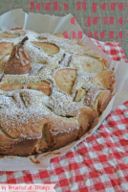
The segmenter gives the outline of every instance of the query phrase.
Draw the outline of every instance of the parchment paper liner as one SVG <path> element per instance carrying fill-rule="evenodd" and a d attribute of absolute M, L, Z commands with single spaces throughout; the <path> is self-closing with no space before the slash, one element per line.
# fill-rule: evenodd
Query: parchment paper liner
<path fill-rule="evenodd" d="M 123 61 L 111 63 L 116 67 L 115 74 L 116 72 L 116 87 L 115 89 L 116 93 L 113 97 L 106 109 L 103 113 L 97 126 L 91 130 L 82 137 L 77 141 L 75 141 L 68 145 L 62 148 L 52 152 L 44 153 L 40 155 L 37 156 L 38 163 L 34 163 L 29 159 L 33 156 L 29 157 L 6 156 L 0 158 L 0 170 L 3 171 L 14 171 L 40 169 L 44 169 L 50 164 L 50 160 L 56 156 L 65 154 L 67 152 L 74 146 L 84 140 L 92 134 L 99 127 L 106 116 L 120 104 L 128 99 L 128 85 L 127 87 L 128 79 L 127 75 L 128 71 L 128 64 L 126 63 L 122 60 Z M 70 24 L 70 20 L 73 16 L 69 14 L 63 17 L 52 16 L 39 14 L 35 13 L 30 13 L 28 14 L 23 11 L 20 9 L 18 9 L 7 12 L 0 16 L 0 29 L 3 30 L 7 30 L 12 28 L 21 27 L 25 29 L 32 30 L 36 32 L 43 33 L 41 32 L 57 33 L 67 31 L 67 32 L 74 31 L 82 31 L 82 30 L 77 22 L 74 26 Z M 83 40 L 85 44 L 87 51 L 88 52 L 92 54 L 101 56 L 108 60 L 110 62 L 111 62 L 109 57 L 105 55 L 102 51 L 98 49 L 96 45 L 85 35 L 84 34 Z"/>

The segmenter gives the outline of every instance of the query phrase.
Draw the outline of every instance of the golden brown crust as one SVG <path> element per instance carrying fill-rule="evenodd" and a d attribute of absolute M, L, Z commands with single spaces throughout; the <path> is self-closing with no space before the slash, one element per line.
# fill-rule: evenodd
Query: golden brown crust
<path fill-rule="evenodd" d="M 95 120 L 96 118 L 97 120 L 98 115 L 96 111 L 88 107 L 84 107 L 86 108 L 81 109 L 78 115 L 78 120 L 80 125 L 79 134 L 78 132 L 78 137 L 80 137 L 91 128 Z"/>
<path fill-rule="evenodd" d="M 5 55 L 9 55 L 11 52 L 13 47 L 13 43 L 7 42 L 0 42 L 0 57 L 4 57 Z"/>
<path fill-rule="evenodd" d="M 100 114 L 104 111 L 110 101 L 112 97 L 112 95 L 110 91 L 108 90 L 102 90 L 104 91 L 100 91 L 100 92 L 96 98 L 94 102 L 93 100 L 93 106 L 96 111 Z"/>
<path fill-rule="evenodd" d="M 52 89 L 51 85 L 49 81 L 43 80 L 45 81 L 34 83 L 29 83 L 27 86 L 28 89 L 33 89 L 41 91 L 47 95 L 49 95 L 47 96 L 51 95 Z"/>
<path fill-rule="evenodd" d="M 60 69 L 55 72 L 54 77 L 57 87 L 62 91 L 64 91 L 66 93 L 70 94 L 72 93 L 72 89 L 76 79 L 77 71 L 76 69 L 68 68 L 63 68 L 65 69 Z"/>
<path fill-rule="evenodd" d="M 104 62 L 102 62 L 102 60 L 98 58 L 93 57 L 86 55 L 75 55 L 72 57 L 71 66 L 74 67 L 75 67 L 81 71 L 83 71 L 91 73 L 97 73 L 103 71 L 105 67 Z"/>
<path fill-rule="evenodd" d="M 8 57 L 11 53 L 13 47 L 13 43 L 7 42 L 0 42 L 0 72 L 3 72 L 4 70 L 4 65 L 6 61 L 8 58 Z"/>
<path fill-rule="evenodd" d="M 110 101 L 112 97 L 112 95 L 110 91 L 108 90 L 104 91 L 102 91 L 100 95 L 98 97 L 98 109 L 99 113 L 102 113 L 105 109 Z"/>
<path fill-rule="evenodd" d="M 95 111 L 88 107 L 83 107 L 85 108 L 81 109 L 76 118 L 66 118 L 62 117 L 58 118 L 51 118 L 47 121 L 49 122 L 45 124 L 44 129 L 45 138 L 47 142 L 50 149 L 56 149 L 62 147 L 71 142 L 79 138 L 88 131 L 94 121 L 97 117 L 97 113 Z"/>
<path fill-rule="evenodd" d="M 34 45 L 40 48 L 49 55 L 51 56 L 58 53 L 59 52 L 59 48 L 56 44 L 47 42 L 43 42 L 36 41 L 32 42 Z"/>
<path fill-rule="evenodd" d="M 47 95 L 50 95 L 52 91 L 52 87 L 50 82 L 46 80 L 40 79 L 42 78 L 38 78 L 35 76 L 17 76 L 9 75 L 5 75 L 0 83 L 0 89 L 5 91 L 9 91 L 14 90 L 27 88 L 28 89 L 38 90 L 41 91 Z"/>
<path fill-rule="evenodd" d="M 62 147 L 78 138 L 78 134 L 79 126 L 78 121 L 74 118 L 61 118 L 56 117 L 58 118 L 49 118 L 48 122 L 44 127 L 44 132 L 45 138 L 48 144 L 50 150 L 56 149 Z"/>
<path fill-rule="evenodd" d="M 86 94 L 86 90 L 82 88 L 81 88 L 77 90 L 75 94 L 74 101 L 78 102 L 82 100 L 85 96 Z"/>
<path fill-rule="evenodd" d="M 7 39 L 11 38 L 15 38 L 19 36 L 19 34 L 12 33 L 8 32 L 2 32 L 4 33 L 0 33 L 0 38 L 7 38 Z"/>
<path fill-rule="evenodd" d="M 115 82 L 115 76 L 113 71 L 105 70 L 97 74 L 94 78 L 94 83 L 102 87 L 102 88 L 109 89 L 113 91 Z"/>
<path fill-rule="evenodd" d="M 22 36 L 25 35 L 25 31 L 21 28 L 20 27 L 18 28 L 13 28 L 8 31 L 1 31 L 0 34 L 0 39 L 4 39 L 2 38 L 7 39 L 9 39 L 7 40 L 14 38 L 20 37 L 22 34 Z"/>

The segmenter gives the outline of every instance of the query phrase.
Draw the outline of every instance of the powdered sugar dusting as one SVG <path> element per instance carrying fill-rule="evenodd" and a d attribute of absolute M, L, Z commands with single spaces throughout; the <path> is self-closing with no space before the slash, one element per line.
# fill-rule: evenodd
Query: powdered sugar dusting
<path fill-rule="evenodd" d="M 95 88 L 95 86 L 92 80 L 93 80 L 93 78 L 95 74 L 91 73 L 84 72 L 78 71 L 78 75 L 77 80 L 75 85 L 75 89 L 84 88 L 87 90 L 94 88 Z"/>
<path fill-rule="evenodd" d="M 101 90 L 99 90 L 95 88 L 91 89 L 88 91 L 88 92 L 84 101 L 87 106 L 89 106 L 93 107 L 95 102 L 98 95 L 100 94 Z"/>
<path fill-rule="evenodd" d="M 77 113 L 79 109 L 83 107 L 83 104 L 82 103 L 74 102 L 73 103 L 73 98 L 70 96 L 64 93 L 60 92 L 56 90 L 54 90 L 51 97 L 50 98 L 49 103 L 49 107 L 53 110 L 55 114 L 63 116 L 76 116 Z"/>
<path fill-rule="evenodd" d="M 86 49 L 82 46 L 73 41 L 66 39 L 57 37 L 56 35 L 52 35 L 47 33 L 41 34 L 36 33 L 31 31 L 25 31 L 26 34 L 22 33 L 18 36 L 14 38 L 0 38 L 0 42 L 12 42 L 15 44 L 19 43 L 24 37 L 24 35 L 30 39 L 25 43 L 24 47 L 30 56 L 32 64 L 32 69 L 30 73 L 25 75 L 6 75 L 2 76 L 1 81 L 1 85 L 8 85 L 11 83 L 15 85 L 19 83 L 24 85 L 30 82 L 37 82 L 41 83 L 43 79 L 44 80 L 48 80 L 51 84 L 52 90 L 49 97 L 46 95 L 39 91 L 35 90 L 25 89 L 21 89 L 8 92 L 0 90 L 0 127 L 3 132 L 9 137 L 15 139 L 19 138 L 24 139 L 42 138 L 42 129 L 48 118 L 58 119 L 57 123 L 58 127 L 51 130 L 54 135 L 65 132 L 70 133 L 75 129 L 79 129 L 79 125 L 77 117 L 78 113 L 80 109 L 86 106 L 92 107 L 92 103 L 96 101 L 95 100 L 100 91 L 97 85 L 95 85 L 94 80 L 96 73 L 102 70 L 102 63 L 95 59 L 90 59 L 90 56 L 86 56 L 85 60 Z M 61 68 L 61 69 L 65 68 L 69 69 L 73 68 L 77 70 L 77 75 L 75 83 L 72 90 L 72 95 L 68 95 L 68 94 L 64 92 L 59 90 L 54 80 L 55 71 Z M 49 55 L 45 49 L 39 47 L 32 42 L 46 42 L 52 43 L 59 47 L 59 50 L 55 54 Z M 77 65 L 86 62 L 93 64 L 94 60 L 96 61 L 94 68 L 96 68 L 99 64 L 99 67 L 95 74 L 95 72 L 83 71 L 83 67 Z M 74 95 L 79 88 L 85 89 L 87 93 L 80 102 L 74 102 Z M 64 128 L 65 123 L 69 124 L 68 130 Z M 9 59 L 7 55 L 6 60 Z M 60 125 L 63 127 L 59 129 Z M 4 62 L 5 60 L 1 61 Z"/>
<path fill-rule="evenodd" d="M 35 132 L 35 136 L 37 137 L 39 132 L 39 130 L 36 130 L 36 125 L 39 125 L 38 124 L 38 119 L 43 118 L 43 119 L 50 115 L 50 116 L 55 115 L 46 107 L 46 103 L 47 105 L 49 99 L 48 96 L 47 96 L 42 93 L 38 91 L 33 90 L 29 90 L 25 89 L 27 90 L 18 90 L 7 93 L 6 91 L 6 95 L 5 95 L 1 93 L 0 96 L 0 113 L 1 127 L 4 127 L 5 132 L 6 132 L 11 136 L 13 137 L 13 132 L 18 136 L 27 137 L 25 136 L 29 137 L 30 135 L 27 134 L 31 133 L 30 134 L 33 132 L 33 135 Z M 35 121 L 34 125 L 35 127 L 32 126 L 32 130 L 24 130 L 24 125 L 27 124 L 30 119 Z M 23 102 L 28 102 L 27 105 Z M 33 136 L 31 137 L 34 137 L 34 134 Z"/>

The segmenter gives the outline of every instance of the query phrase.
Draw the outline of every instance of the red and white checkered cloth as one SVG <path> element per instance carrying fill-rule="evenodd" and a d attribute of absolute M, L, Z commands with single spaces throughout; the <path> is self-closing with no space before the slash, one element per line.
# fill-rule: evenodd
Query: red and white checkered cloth
<path fill-rule="evenodd" d="M 118 107 L 115 111 L 111 113 L 99 128 L 90 136 L 82 142 L 75 147 L 74 147 L 66 154 L 62 156 L 52 159 L 50 166 L 44 170 L 27 171 L 9 172 L 0 171 L 0 183 L 6 183 L 11 184 L 24 183 L 28 184 L 33 183 L 52 183 L 56 184 L 54 189 L 58 192 L 98 192 L 96 191 L 105 192 L 128 192 L 128 101 L 127 101 Z M 95 41 L 99 46 L 115 60 L 119 60 L 122 58 L 126 58 L 124 52 L 118 43 L 114 43 L 106 42 L 106 43 Z"/>

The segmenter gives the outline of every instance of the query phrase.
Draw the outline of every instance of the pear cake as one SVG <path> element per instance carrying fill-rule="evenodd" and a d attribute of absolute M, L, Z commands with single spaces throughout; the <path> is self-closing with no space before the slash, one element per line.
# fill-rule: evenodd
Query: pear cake
<path fill-rule="evenodd" d="M 24 31 L 20 29 L 15 29 L 7 31 L 1 31 L 0 34 L 0 155 L 10 155 L 27 156 L 42 153 L 60 148 L 78 139 L 96 125 L 100 116 L 108 104 L 112 96 L 115 82 L 114 72 L 110 68 L 109 63 L 101 57 L 99 57 L 86 49 L 85 45 L 80 42 L 75 40 L 65 39 L 62 34 L 50 34 L 46 33 L 40 34 L 30 31 Z"/>

